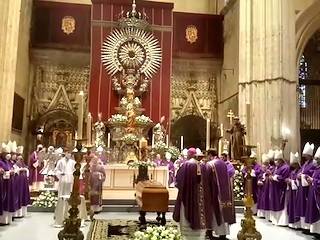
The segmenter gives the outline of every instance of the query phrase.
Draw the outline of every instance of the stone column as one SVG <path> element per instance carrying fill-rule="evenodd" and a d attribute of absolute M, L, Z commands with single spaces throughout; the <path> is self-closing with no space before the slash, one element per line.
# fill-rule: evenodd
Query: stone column
<path fill-rule="evenodd" d="M 261 153 L 266 152 L 270 147 L 281 146 L 282 130 L 283 126 L 289 128 L 291 132 L 289 139 L 287 150 L 293 151 L 297 151 L 298 141 L 297 120 L 297 104 L 295 52 L 295 19 L 293 1 L 289 0 L 239 0 L 239 101 L 239 115 L 241 119 L 248 127 L 248 137 L 249 143 L 255 145 L 259 143 L 261 147 Z M 247 114 L 250 114 L 250 118 L 247 118 Z M 250 119 L 248 124 L 246 119 Z"/>
<path fill-rule="evenodd" d="M 18 52 L 19 29 L 20 19 L 20 15 L 22 0 L 4 0 L 0 2 L 0 142 L 7 141 L 11 138 L 11 132 L 13 109 L 13 102 L 15 87 Z"/>

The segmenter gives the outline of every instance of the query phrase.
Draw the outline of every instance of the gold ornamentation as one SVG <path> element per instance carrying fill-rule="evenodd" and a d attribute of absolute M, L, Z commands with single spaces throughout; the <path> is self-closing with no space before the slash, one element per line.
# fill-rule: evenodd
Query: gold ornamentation
<path fill-rule="evenodd" d="M 189 43 L 192 44 L 196 42 L 198 38 L 198 30 L 195 25 L 189 25 L 186 29 L 186 38 Z"/>
<path fill-rule="evenodd" d="M 62 21 L 62 25 L 61 29 L 62 29 L 64 33 L 68 35 L 74 32 L 75 30 L 76 25 L 76 21 L 75 21 L 74 17 L 70 16 L 66 16 L 64 17 L 63 17 Z"/>

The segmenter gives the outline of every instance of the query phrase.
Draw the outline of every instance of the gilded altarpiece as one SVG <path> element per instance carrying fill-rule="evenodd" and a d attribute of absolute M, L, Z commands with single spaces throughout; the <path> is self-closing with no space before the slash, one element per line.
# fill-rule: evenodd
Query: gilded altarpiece
<path fill-rule="evenodd" d="M 34 66 L 34 79 L 32 93 L 32 103 L 31 118 L 33 125 L 32 127 L 34 132 L 42 134 L 42 141 L 46 146 L 51 145 L 58 147 L 62 147 L 73 148 L 73 143 L 72 139 L 77 128 L 78 114 L 78 110 L 82 104 L 83 109 L 87 109 L 87 99 L 89 68 L 87 67 L 80 67 L 60 65 L 50 64 L 38 65 Z M 83 98 L 79 95 L 80 91 L 84 91 Z"/>

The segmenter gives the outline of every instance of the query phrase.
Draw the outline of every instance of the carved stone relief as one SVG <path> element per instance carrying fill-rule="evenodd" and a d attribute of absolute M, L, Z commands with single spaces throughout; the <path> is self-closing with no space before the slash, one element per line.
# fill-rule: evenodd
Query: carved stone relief
<path fill-rule="evenodd" d="M 179 59 L 173 61 L 173 76 L 171 90 L 171 111 L 172 121 L 174 122 L 180 118 L 187 115 L 196 115 L 205 118 L 209 118 L 213 121 L 217 120 L 217 91 L 216 87 L 217 81 L 221 67 L 221 62 L 212 60 L 185 60 Z"/>

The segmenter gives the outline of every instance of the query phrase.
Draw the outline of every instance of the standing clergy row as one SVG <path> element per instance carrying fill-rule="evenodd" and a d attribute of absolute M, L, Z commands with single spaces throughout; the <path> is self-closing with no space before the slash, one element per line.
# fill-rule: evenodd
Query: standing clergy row
<path fill-rule="evenodd" d="M 208 157 L 206 161 L 202 161 L 203 157 L 202 153 L 191 147 L 188 151 L 186 161 L 179 167 L 176 177 L 176 185 L 178 189 L 178 194 L 173 216 L 174 220 L 180 223 L 180 230 L 185 239 L 204 239 L 206 232 L 210 239 L 214 239 L 213 232 L 221 239 L 225 239 L 229 232 L 229 224 L 235 223 L 235 216 L 234 205 L 232 195 L 231 179 L 229 175 L 226 163 L 217 157 L 216 151 L 212 150 L 208 150 Z"/>
<path fill-rule="evenodd" d="M 307 143 L 303 150 L 301 162 L 299 159 L 299 153 L 290 153 L 290 159 L 289 163 L 284 160 L 282 151 L 271 151 L 267 154 L 263 154 L 262 159 L 262 165 L 255 163 L 254 180 L 257 186 L 253 188 L 257 207 L 257 216 L 264 218 L 276 225 L 283 226 L 288 226 L 292 228 L 306 230 L 312 233 L 320 234 L 320 154 L 320 146 L 313 157 L 314 149 L 314 145 Z"/>
<path fill-rule="evenodd" d="M 25 216 L 27 212 L 27 207 L 30 202 L 30 198 L 28 182 L 28 177 L 29 173 L 28 169 L 25 164 L 22 156 L 23 154 L 23 147 L 21 146 L 18 147 L 16 143 L 11 141 L 7 144 L 3 143 L 1 147 L 0 156 L 0 225 L 6 225 L 11 223 L 14 218 L 20 218 Z"/>

